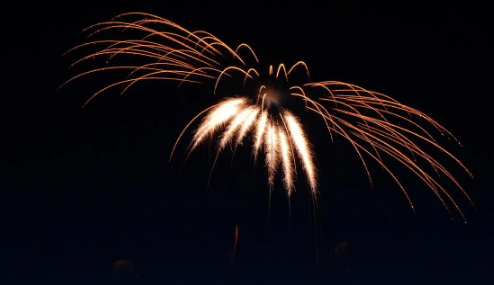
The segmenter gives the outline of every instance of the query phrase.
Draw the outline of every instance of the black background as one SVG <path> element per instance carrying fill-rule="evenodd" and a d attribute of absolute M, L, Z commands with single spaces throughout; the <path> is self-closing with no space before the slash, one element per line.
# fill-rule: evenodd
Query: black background
<path fill-rule="evenodd" d="M 492 284 L 491 268 L 493 253 L 492 208 L 493 164 L 491 111 L 492 91 L 491 87 L 493 43 L 488 8 L 468 3 L 447 6 L 326 4 L 293 1 L 205 3 L 157 1 L 153 3 L 137 2 L 133 3 L 20 3 L 2 8 L 2 148 L 2 264 L 4 284 L 109 284 L 113 262 L 123 258 L 133 261 L 144 284 L 336 284 L 337 275 L 327 261 L 330 247 L 346 240 L 351 261 L 347 284 Z M 467 224 L 454 212 L 454 221 L 432 193 L 409 172 L 397 166 L 396 170 L 415 203 L 417 214 L 413 214 L 399 188 L 373 163 L 371 169 L 375 183 L 370 188 L 365 172 L 352 148 L 341 139 L 331 142 L 321 122 L 312 119 L 305 125 L 317 155 L 320 172 L 316 247 L 314 219 L 303 177 L 299 179 L 289 215 L 287 198 L 280 185 L 273 192 L 269 221 L 267 216 L 268 194 L 264 169 L 259 165 L 254 172 L 247 147 L 239 149 L 233 161 L 227 151 L 220 159 L 209 186 L 207 182 L 213 158 L 204 145 L 185 164 L 184 155 L 190 134 L 180 145 L 173 161 L 168 163 L 170 151 L 180 131 L 195 114 L 217 100 L 212 94 L 212 86 L 175 92 L 174 86 L 157 82 L 139 84 L 121 98 L 118 90 L 107 91 L 82 110 L 81 105 L 94 92 L 117 77 L 109 73 L 80 79 L 57 91 L 61 84 L 79 71 L 66 69 L 78 56 L 61 56 L 66 50 L 87 40 L 82 28 L 128 11 L 149 12 L 174 21 L 191 30 L 205 29 L 232 46 L 245 42 L 254 48 L 263 64 L 294 63 L 301 59 L 309 64 L 313 80 L 341 80 L 385 93 L 432 116 L 460 139 L 462 147 L 439 136 L 440 143 L 460 159 L 476 175 L 473 180 L 448 158 L 436 152 L 472 197 L 478 208 L 473 208 L 453 185 L 445 184 L 465 212 Z M 234 264 L 230 260 L 236 224 L 239 228 L 239 242 Z"/>

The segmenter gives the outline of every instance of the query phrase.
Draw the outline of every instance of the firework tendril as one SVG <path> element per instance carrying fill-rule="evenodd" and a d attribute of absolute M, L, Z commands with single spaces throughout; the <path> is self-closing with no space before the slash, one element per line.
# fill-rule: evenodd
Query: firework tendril
<path fill-rule="evenodd" d="M 242 97 L 236 96 L 227 97 L 200 113 L 187 125 L 179 136 L 172 150 L 170 160 L 184 132 L 198 119 L 203 117 L 189 147 L 189 154 L 204 141 L 218 134 L 217 155 L 228 146 L 238 147 L 252 133 L 254 158 L 264 151 L 269 186 L 274 187 L 277 170 L 281 170 L 283 184 L 289 197 L 295 189 L 296 168 L 297 162 L 301 165 L 314 199 L 318 191 L 318 179 L 314 153 L 307 135 L 299 118 L 276 100 L 267 82 L 261 80 L 260 72 L 254 67 L 260 63 L 253 49 L 244 43 L 232 48 L 210 33 L 202 30 L 190 31 L 166 19 L 146 13 L 133 12 L 120 15 L 107 22 L 98 23 L 86 29 L 93 36 L 107 30 L 137 31 L 140 36 L 133 39 L 121 40 L 102 40 L 92 41 L 73 48 L 69 52 L 85 47 L 94 46 L 103 47 L 77 61 L 72 66 L 96 57 L 108 56 L 107 64 L 116 56 L 123 55 L 137 56 L 150 62 L 134 66 L 120 65 L 102 67 L 84 72 L 69 79 L 65 84 L 84 75 L 107 70 L 129 70 L 128 77 L 110 85 L 93 94 L 87 101 L 84 106 L 102 92 L 116 86 L 124 86 L 123 93 L 139 81 L 154 80 L 176 81 L 179 87 L 184 83 L 202 84 L 209 81 L 215 94 L 223 81 L 239 76 L 244 86 L 252 84 L 258 92 Z M 405 195 L 414 211 L 413 204 L 407 192 L 393 172 L 383 161 L 383 154 L 391 157 L 409 169 L 429 187 L 451 214 L 447 204 L 453 204 L 465 221 L 463 213 L 448 191 L 416 162 L 419 158 L 429 164 L 437 175 L 443 174 L 453 182 L 471 202 L 470 198 L 452 174 L 434 158 L 417 145 L 418 141 L 431 145 L 450 157 L 473 177 L 469 171 L 460 161 L 438 144 L 430 132 L 417 122 L 417 118 L 431 125 L 441 134 L 449 136 L 459 143 L 451 133 L 429 116 L 386 95 L 351 84 L 338 81 L 321 81 L 302 84 L 286 88 L 286 95 L 301 102 L 305 109 L 317 114 L 324 123 L 332 140 L 337 136 L 346 139 L 356 151 L 372 184 L 372 180 L 365 158 L 372 158 L 394 179 Z M 268 74 L 272 81 L 281 80 L 287 81 L 294 70 L 303 69 L 308 79 L 310 75 L 307 64 L 300 60 L 288 69 L 281 63 L 277 67 L 269 66 Z M 250 57 L 253 67 L 240 56 L 240 52 Z M 237 64 L 225 65 L 221 62 L 228 58 Z"/>

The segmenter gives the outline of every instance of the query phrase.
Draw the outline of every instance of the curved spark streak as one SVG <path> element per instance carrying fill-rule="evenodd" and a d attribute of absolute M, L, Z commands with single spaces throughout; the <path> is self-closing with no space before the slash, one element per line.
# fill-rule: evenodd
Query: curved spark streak
<path fill-rule="evenodd" d="M 290 69 L 287 73 L 287 75 L 291 75 L 290 74 L 294 69 L 296 67 L 300 65 L 301 65 L 305 68 L 308 80 L 310 80 L 310 76 L 309 69 L 307 65 L 304 61 L 300 61 L 296 63 L 290 68 Z"/>
<path fill-rule="evenodd" d="M 261 85 L 259 88 L 258 93 L 256 104 L 259 104 L 259 98 L 261 97 L 261 93 L 263 89 L 266 89 L 266 86 L 265 85 Z"/>
<path fill-rule="evenodd" d="M 277 80 L 281 69 L 283 69 L 285 77 L 285 78 L 288 82 L 288 75 L 284 64 L 280 64 L 277 70 L 276 77 L 275 77 Z"/>
<path fill-rule="evenodd" d="M 250 68 L 246 73 L 245 77 L 244 78 L 243 84 L 245 87 L 246 82 L 248 78 L 248 75 L 251 73 L 249 72 L 254 72 L 257 76 L 258 77 L 260 76 L 256 69 L 254 68 Z"/>
<path fill-rule="evenodd" d="M 242 72 L 245 76 L 251 78 L 252 80 L 252 76 L 249 73 L 238 67 L 234 66 L 230 66 L 226 68 L 220 73 L 220 74 L 217 79 L 216 82 L 214 90 L 214 94 L 216 93 L 217 87 L 219 83 L 221 78 L 226 72 L 227 71 L 231 69 L 236 70 Z"/>
<path fill-rule="evenodd" d="M 258 64 L 259 62 L 259 61 L 257 56 L 254 51 L 248 44 L 244 43 L 241 44 L 236 48 L 235 53 L 238 53 L 238 50 L 242 47 L 244 47 L 248 49 L 251 53 L 255 59 Z"/>

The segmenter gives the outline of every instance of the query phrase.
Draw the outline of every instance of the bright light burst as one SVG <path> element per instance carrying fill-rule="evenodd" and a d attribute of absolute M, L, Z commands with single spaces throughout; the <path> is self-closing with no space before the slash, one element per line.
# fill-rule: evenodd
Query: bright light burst
<path fill-rule="evenodd" d="M 314 198 L 317 193 L 318 180 L 313 151 L 308 138 L 300 121 L 292 112 L 282 106 L 272 88 L 272 81 L 287 80 L 294 69 L 303 68 L 309 79 L 308 65 L 301 60 L 287 70 L 284 63 L 275 68 L 270 64 L 268 73 L 270 80 L 261 82 L 261 75 L 255 67 L 248 67 L 247 62 L 238 53 L 243 49 L 257 65 L 259 60 L 251 47 L 243 42 L 235 50 L 212 34 L 201 30 L 191 32 L 168 20 L 146 13 L 131 12 L 120 15 L 110 21 L 97 24 L 85 29 L 93 31 L 90 36 L 109 30 L 118 29 L 137 32 L 138 38 L 122 40 L 101 40 L 89 42 L 74 48 L 68 52 L 84 47 L 105 45 L 101 49 L 78 60 L 73 65 L 100 56 L 108 56 L 108 62 L 118 55 L 128 55 L 150 60 L 147 64 L 107 66 L 82 73 L 68 80 L 65 84 L 81 76 L 100 71 L 120 69 L 130 71 L 128 78 L 105 87 L 91 96 L 86 104 L 103 91 L 118 85 L 126 85 L 122 93 L 139 81 L 148 80 L 159 80 L 178 81 L 179 87 L 184 83 L 203 83 L 208 80 L 213 80 L 215 94 L 222 80 L 234 78 L 233 74 L 240 74 L 244 87 L 249 81 L 258 91 L 250 96 L 226 98 L 197 115 L 182 131 L 172 151 L 172 156 L 180 139 L 193 122 L 203 115 L 203 119 L 193 137 L 190 147 L 191 152 L 204 141 L 218 135 L 217 155 L 229 145 L 237 147 L 252 133 L 254 159 L 264 150 L 269 185 L 273 188 L 278 168 L 281 172 L 283 183 L 288 195 L 294 192 L 297 161 L 301 165 Z M 332 139 L 337 135 L 347 140 L 356 151 L 372 183 L 365 156 L 372 158 L 393 178 L 402 190 L 413 209 L 413 205 L 405 189 L 390 168 L 383 162 L 382 155 L 390 156 L 405 166 L 424 182 L 435 194 L 449 211 L 447 199 L 454 205 L 464 219 L 463 213 L 446 189 L 416 162 L 419 158 L 428 163 L 437 174 L 444 174 L 471 200 L 451 173 L 434 158 L 419 147 L 416 141 L 421 141 L 433 146 L 454 160 L 473 177 L 466 167 L 454 156 L 439 145 L 431 134 L 414 119 L 418 117 L 431 125 L 440 133 L 456 139 L 450 132 L 426 114 L 405 105 L 386 95 L 351 84 L 337 81 L 308 82 L 286 88 L 286 94 L 304 104 L 306 110 L 312 111 L 322 119 Z M 229 57 L 237 64 L 223 65 Z M 138 19 L 125 21 L 133 17 Z"/>

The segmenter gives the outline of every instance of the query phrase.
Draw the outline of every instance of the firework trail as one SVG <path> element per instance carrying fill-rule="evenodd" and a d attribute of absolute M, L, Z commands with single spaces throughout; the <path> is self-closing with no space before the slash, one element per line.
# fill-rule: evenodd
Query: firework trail
<path fill-rule="evenodd" d="M 238 243 L 238 238 L 239 232 L 238 225 L 235 226 L 234 244 L 231 254 L 231 262 L 233 263 L 235 259 L 236 251 Z"/>
<path fill-rule="evenodd" d="M 228 146 L 236 147 L 244 142 L 249 134 L 253 134 L 253 155 L 255 159 L 264 150 L 269 186 L 274 187 L 277 171 L 281 169 L 283 184 L 289 196 L 295 191 L 296 165 L 301 165 L 313 197 L 317 195 L 318 180 L 314 154 L 308 137 L 301 122 L 294 114 L 279 103 L 271 85 L 278 80 L 288 81 L 291 73 L 296 69 L 303 69 L 309 79 L 309 69 L 305 62 L 299 61 L 287 70 L 284 64 L 279 64 L 277 68 L 270 64 L 268 73 L 270 80 L 262 82 L 260 73 L 255 67 L 259 61 L 254 51 L 249 45 L 242 43 L 234 49 L 210 33 L 202 30 L 190 31 L 170 21 L 151 14 L 133 12 L 119 15 L 110 21 L 96 24 L 86 29 L 93 36 L 108 30 L 121 30 L 135 33 L 140 36 L 124 40 L 99 40 L 88 42 L 74 48 L 69 52 L 85 47 L 98 46 L 98 51 L 83 57 L 71 66 L 96 57 L 107 56 L 107 64 L 119 55 L 129 55 L 148 60 L 146 64 L 108 66 L 90 70 L 73 77 L 64 84 L 82 76 L 106 70 L 129 70 L 127 78 L 107 86 L 92 95 L 86 104 L 102 92 L 116 86 L 124 86 L 122 93 L 138 82 L 150 80 L 161 80 L 176 81 L 179 87 L 184 83 L 202 84 L 211 80 L 214 94 L 225 80 L 242 79 L 243 86 L 255 86 L 256 94 L 226 98 L 203 111 L 190 121 L 179 136 L 172 150 L 172 156 L 179 141 L 185 132 L 196 120 L 203 117 L 189 147 L 189 153 L 206 140 L 218 135 L 217 155 Z M 466 167 L 456 158 L 437 143 L 434 138 L 416 119 L 431 125 L 441 134 L 450 136 L 459 143 L 450 132 L 430 117 L 416 109 L 404 105 L 389 96 L 351 84 L 337 81 L 321 81 L 292 86 L 284 90 L 286 95 L 300 101 L 306 109 L 318 115 L 323 121 L 332 140 L 337 136 L 346 139 L 356 151 L 372 184 L 372 180 L 365 158 L 372 158 L 394 179 L 405 195 L 414 210 L 413 205 L 405 189 L 393 172 L 383 161 L 382 155 L 391 157 L 402 164 L 423 181 L 440 200 L 449 212 L 448 203 L 454 205 L 464 219 L 463 214 L 449 192 L 418 163 L 419 159 L 426 162 L 438 175 L 443 174 L 453 182 L 462 192 L 471 201 L 456 179 L 444 166 L 418 146 L 419 141 L 432 145 L 451 158 L 473 177 Z M 249 56 L 249 62 L 239 55 L 240 51 Z M 224 61 L 234 61 L 226 66 Z"/>

